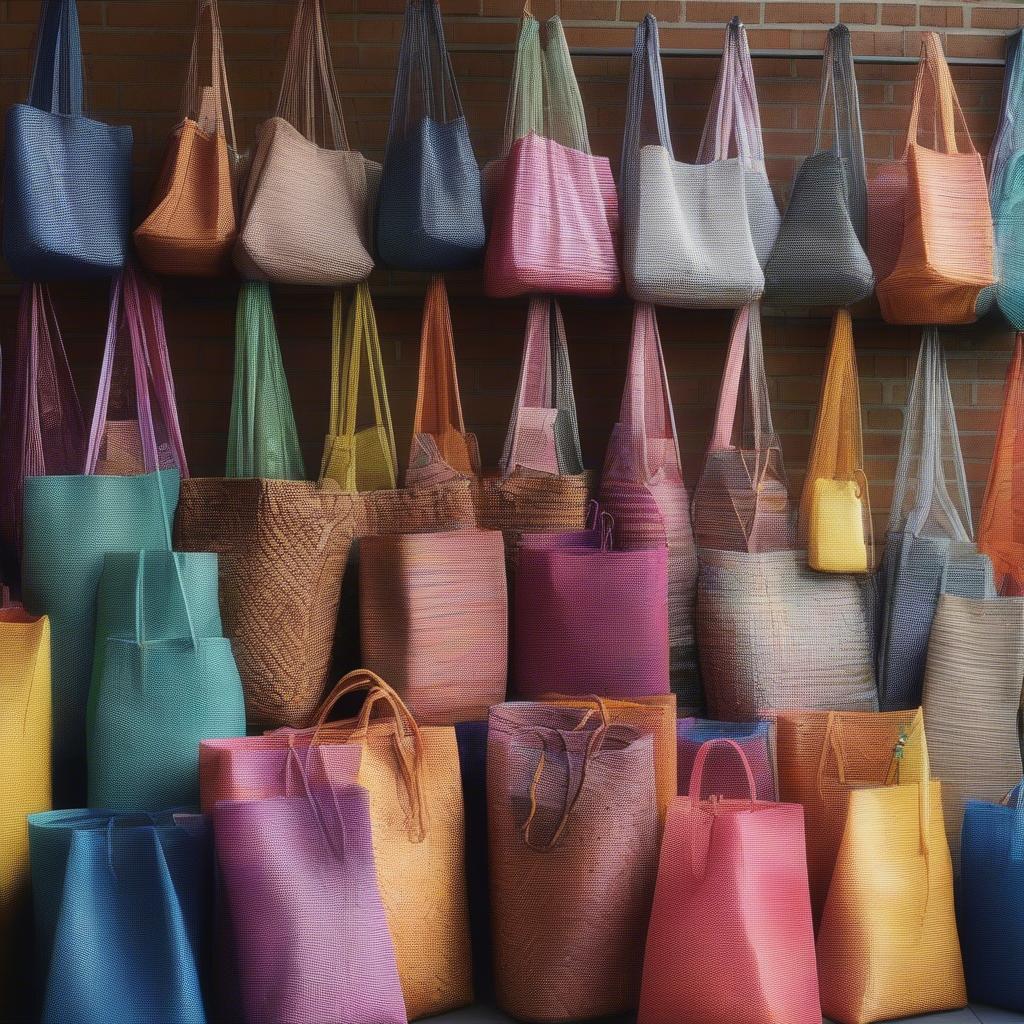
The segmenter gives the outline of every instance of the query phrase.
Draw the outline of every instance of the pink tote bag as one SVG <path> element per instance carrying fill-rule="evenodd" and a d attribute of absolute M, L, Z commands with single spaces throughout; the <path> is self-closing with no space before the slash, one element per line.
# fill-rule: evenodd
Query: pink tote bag
<path fill-rule="evenodd" d="M 687 794 L 696 758 L 702 746 L 712 740 L 727 739 L 740 746 L 754 775 L 757 795 L 758 800 L 775 801 L 777 797 L 772 757 L 769 748 L 770 725 L 767 721 L 749 722 L 720 722 L 691 717 L 676 720 L 678 791 L 679 795 Z M 704 769 L 704 789 L 708 794 L 743 800 L 747 795 L 747 780 L 745 767 L 726 744 L 713 748 Z"/>

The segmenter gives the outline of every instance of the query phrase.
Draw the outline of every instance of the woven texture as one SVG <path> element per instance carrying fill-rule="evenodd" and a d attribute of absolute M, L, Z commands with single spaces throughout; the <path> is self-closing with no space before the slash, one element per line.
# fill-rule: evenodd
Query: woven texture
<path fill-rule="evenodd" d="M 734 105 L 732 125 L 726 125 L 718 111 L 714 153 L 710 160 L 691 165 L 675 161 L 669 127 L 656 19 L 648 13 L 636 30 L 630 77 L 626 125 L 620 177 L 621 206 L 625 244 L 624 266 L 628 292 L 637 301 L 689 307 L 733 308 L 758 299 L 765 286 L 748 218 L 732 215 L 746 205 L 746 171 L 742 157 L 727 159 L 730 133 L 735 130 L 738 144 L 756 130 L 757 110 L 751 110 L 743 81 L 738 36 L 730 30 L 723 56 L 723 75 L 733 83 L 733 91 L 726 101 Z"/>
<path fill-rule="evenodd" d="M 1021 778 L 1022 764 L 1018 727 L 1024 677 L 1024 598 L 1001 598 L 973 600 L 947 595 L 940 598 L 931 633 L 924 684 L 923 705 L 934 771 L 943 781 L 943 807 L 955 871 L 959 868 L 959 842 L 965 802 L 968 798 L 998 802 Z"/>
<path fill-rule="evenodd" d="M 929 759 L 921 711 L 880 713 L 786 710 L 768 714 L 775 727 L 775 755 L 780 799 L 803 805 L 807 832 L 807 857 L 812 907 L 816 923 L 820 922 L 844 831 L 851 790 L 861 787 L 919 783 L 928 779 Z"/>
<path fill-rule="evenodd" d="M 31 815 L 29 823 L 40 976 L 46 980 L 42 1021 L 51 1024 L 102 1019 L 117 1024 L 172 1020 L 184 1024 L 206 1024 L 202 993 L 208 948 L 207 938 L 212 901 L 209 833 L 203 819 L 178 809 L 152 815 L 124 814 L 103 810 L 75 810 Z"/>
<path fill-rule="evenodd" d="M 492 709 L 489 721 L 487 783 L 496 984 L 499 1007 L 516 1019 L 536 1022 L 579 1020 L 625 1012 L 636 1007 L 640 987 L 643 943 L 656 876 L 659 835 L 651 738 L 625 726 L 610 723 L 589 710 L 531 704 L 505 704 Z"/>
<path fill-rule="evenodd" d="M 542 51 L 539 22 L 526 10 L 521 25 L 507 110 L 502 157 L 484 175 L 494 183 L 493 214 L 485 261 L 485 289 L 491 297 L 507 297 L 535 292 L 601 296 L 617 294 L 621 283 L 617 252 L 618 200 L 608 158 L 592 155 L 583 107 L 561 21 L 557 15 L 547 21 L 547 45 Z"/>
<path fill-rule="evenodd" d="M 634 309 L 633 328 L 626 382 L 618 419 L 608 443 L 601 487 L 601 505 L 614 519 L 616 546 L 623 550 L 668 547 L 668 612 L 670 684 L 684 706 L 697 707 L 703 703 L 695 648 L 694 614 L 697 568 L 688 492 L 684 481 L 673 408 L 654 307 L 638 304 Z"/>
<path fill-rule="evenodd" d="M 197 0 L 198 13 L 191 58 L 182 97 L 181 120 L 168 141 L 161 172 L 150 201 L 150 211 L 133 235 L 136 249 L 145 265 L 157 273 L 197 276 L 218 276 L 231 268 L 231 252 L 237 237 L 236 207 L 233 174 L 238 156 L 217 0 Z M 210 61 L 207 75 L 200 72 L 200 52 L 208 48 Z M 204 39 L 204 26 L 209 26 L 209 42 Z"/>
<path fill-rule="evenodd" d="M 373 268 L 368 239 L 381 168 L 349 148 L 337 83 L 332 64 L 324 0 L 299 0 L 288 50 L 276 114 L 259 128 L 245 189 L 235 261 L 243 276 L 282 283 L 340 287 L 364 280 Z"/>
<path fill-rule="evenodd" d="M 876 256 L 877 295 L 883 316 L 888 322 L 916 324 L 952 324 L 973 322 L 977 318 L 976 306 L 982 291 L 995 283 L 993 228 L 983 162 L 974 147 L 953 84 L 938 35 L 930 31 L 922 37 L 922 59 L 919 68 L 903 158 L 904 172 L 884 171 L 878 202 L 883 209 L 872 212 L 875 220 L 900 217 L 898 187 L 889 188 L 887 178 L 895 182 L 905 175 L 900 238 L 895 227 L 870 240 L 873 250 L 899 242 L 891 271 L 883 275 Z M 935 97 L 935 148 L 927 148 L 917 141 L 920 111 L 926 82 Z M 958 149 L 958 131 L 967 146 L 965 150 Z M 874 185 L 870 193 L 871 204 L 876 202 Z"/>
<path fill-rule="evenodd" d="M 940 782 L 851 790 L 846 823 L 817 941 L 820 992 L 824 1015 L 838 1024 L 859 1024 L 964 1007 L 967 999 L 955 916 L 951 864 L 943 828 Z"/>
<path fill-rule="evenodd" d="M 362 664 L 389 681 L 421 725 L 451 725 L 458 721 L 486 718 L 489 707 L 505 700 L 508 662 L 508 612 L 504 549 L 499 531 L 460 530 L 445 532 L 368 537 L 361 540 L 359 573 Z"/>
<path fill-rule="evenodd" d="M 482 205 L 481 179 L 446 42 L 438 0 L 411 0 L 407 5 L 392 109 L 377 206 L 375 239 L 380 258 L 390 266 L 407 270 L 440 271 L 477 265 L 481 261 L 486 237 Z"/>
<path fill-rule="evenodd" d="M 688 793 L 695 759 L 702 745 L 711 741 L 729 740 L 740 748 L 754 776 L 756 797 L 759 801 L 773 801 L 777 798 L 773 766 L 768 744 L 769 726 L 766 722 L 739 723 L 710 721 L 690 717 L 677 720 L 676 725 L 677 759 L 677 794 L 682 796 Z M 745 768 L 732 750 L 716 743 L 710 749 L 703 771 L 703 794 L 741 800 L 749 797 Z"/>
<path fill-rule="evenodd" d="M 77 0 L 45 0 L 41 9 L 31 87 L 27 103 L 13 104 L 6 113 L 5 140 L 3 249 L 6 263 L 17 276 L 32 281 L 110 276 L 124 266 L 130 230 L 132 131 L 128 126 L 109 126 L 84 116 L 82 60 Z"/>
<path fill-rule="evenodd" d="M 765 373 L 759 308 L 756 304 L 741 308 L 734 318 L 728 352 L 719 394 L 713 432 L 693 499 L 693 529 L 698 548 L 757 552 L 793 549 L 796 545 L 794 511 L 790 502 L 779 438 L 772 423 L 767 377 Z M 741 400 L 741 388 L 745 383 L 747 389 Z"/>
<path fill-rule="evenodd" d="M 406 1017 L 393 947 L 376 878 L 368 792 L 358 787 L 334 788 L 309 771 L 301 795 L 218 805 L 214 813 L 217 860 L 224 881 L 229 915 L 236 939 L 246 1023 L 256 1024 L 405 1024 Z M 278 937 L 273 944 L 265 942 L 268 933 Z"/>
<path fill-rule="evenodd" d="M 795 707 L 852 710 L 878 710 L 872 666 L 872 640 L 864 585 L 849 576 L 815 573 L 808 569 L 803 551 L 753 554 L 702 549 L 697 604 L 697 639 L 709 711 L 714 718 L 729 721 L 751 721 L 763 709 Z"/>

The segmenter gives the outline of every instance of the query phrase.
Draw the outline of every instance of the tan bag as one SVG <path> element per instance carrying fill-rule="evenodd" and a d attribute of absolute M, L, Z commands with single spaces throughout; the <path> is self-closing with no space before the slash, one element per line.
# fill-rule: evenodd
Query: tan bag
<path fill-rule="evenodd" d="M 370 229 L 381 167 L 349 149 L 338 88 L 331 59 L 323 0 L 299 0 L 275 117 L 261 125 L 250 168 L 235 259 L 242 275 L 281 283 L 342 287 L 365 279 L 374 266 L 370 251 Z"/>

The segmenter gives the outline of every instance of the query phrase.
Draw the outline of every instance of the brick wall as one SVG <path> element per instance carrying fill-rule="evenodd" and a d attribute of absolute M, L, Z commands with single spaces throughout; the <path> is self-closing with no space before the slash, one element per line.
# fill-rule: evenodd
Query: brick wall
<path fill-rule="evenodd" d="M 572 48 L 628 49 L 635 21 L 650 9 L 660 18 L 663 48 L 719 48 L 725 21 L 735 13 L 745 19 L 754 50 L 819 53 L 827 27 L 840 18 L 850 24 L 857 54 L 917 55 L 922 29 L 940 30 L 950 55 L 971 58 L 1001 57 L 1006 33 L 1024 23 L 1024 6 L 1016 3 L 724 2 L 700 0 L 533 0 L 538 17 L 560 12 Z M 136 200 L 141 213 L 175 115 L 191 38 L 194 0 L 79 0 L 91 108 L 100 118 L 133 125 L 136 142 Z M 163 294 L 187 446 L 196 472 L 218 472 L 222 461 L 230 400 L 235 282 L 167 282 Z M 525 312 L 523 303 L 484 300 L 477 274 L 462 274 L 449 280 L 466 418 L 480 436 L 486 460 L 496 460 L 514 389 Z M 327 0 L 335 58 L 352 142 L 379 160 L 383 148 L 404 0 Z M 520 6 L 518 0 L 442 0 L 450 45 L 478 156 L 483 161 L 497 152 Z M 867 444 L 878 528 L 884 526 L 908 381 L 918 341 L 914 331 L 884 326 L 869 307 L 855 321 Z M 621 392 L 630 316 L 627 303 L 564 302 L 586 459 L 598 467 Z M 220 0 L 237 126 L 245 145 L 273 107 L 294 6 L 291 0 Z M 995 323 L 945 334 L 974 505 L 981 501 L 1012 337 Z M 768 373 L 790 474 L 799 484 L 810 440 L 828 329 L 824 319 L 771 316 L 765 322 Z M 709 429 L 728 328 L 727 315 L 664 310 L 660 318 L 688 471 L 693 479 Z M 330 296 L 315 291 L 274 290 L 281 341 L 309 467 L 316 465 L 327 414 Z M 770 175 L 782 200 L 797 163 L 812 145 L 818 90 L 819 61 L 789 57 L 755 60 Z M 372 278 L 401 453 L 405 453 L 414 399 L 419 317 L 424 281 L 415 275 L 377 274 Z M 901 149 L 914 73 L 912 66 L 858 65 L 867 153 L 872 164 L 895 156 Z M 595 150 L 618 161 L 629 57 L 582 55 L 575 59 Z M 86 413 L 91 409 L 106 312 L 103 289 L 62 284 L 54 289 Z M 671 126 L 680 159 L 693 158 L 717 66 L 716 59 L 665 57 Z M 0 102 L 4 107 L 25 97 L 39 0 L 0 0 Z M 995 123 L 1003 73 L 999 67 L 957 66 L 952 71 L 978 149 L 987 149 Z M 15 323 L 15 283 L 0 275 L 0 335 L 7 355 Z"/>

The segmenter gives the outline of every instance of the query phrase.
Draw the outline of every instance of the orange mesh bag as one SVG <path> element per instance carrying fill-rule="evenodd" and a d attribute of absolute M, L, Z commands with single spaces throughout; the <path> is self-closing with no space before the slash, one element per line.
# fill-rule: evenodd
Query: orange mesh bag
<path fill-rule="evenodd" d="M 1006 595 L 1024 595 L 1024 334 L 1017 332 L 1012 360 L 1007 375 L 1004 402 L 983 504 L 978 535 L 978 547 L 991 558 L 999 592 Z"/>
<path fill-rule="evenodd" d="M 635 1010 L 639 997 L 644 939 L 657 871 L 659 832 L 654 773 L 653 739 L 590 709 L 512 702 L 492 708 L 489 719 L 487 790 L 495 975 L 498 1006 L 515 1019 L 536 1022 L 571 1022 Z"/>
<path fill-rule="evenodd" d="M 868 240 L 877 281 L 877 294 L 883 316 L 888 322 L 911 324 L 969 324 L 977 318 L 977 302 L 982 291 L 995 283 L 993 228 L 983 161 L 973 146 L 937 33 L 925 33 L 903 157 L 898 165 L 885 167 L 869 188 Z M 926 83 L 935 96 L 935 148 L 925 147 L 918 142 L 918 126 Z M 958 130 L 967 147 L 963 152 L 958 147 Z"/>
<path fill-rule="evenodd" d="M 779 439 L 772 422 L 764 363 L 759 306 L 751 303 L 736 312 L 720 391 L 712 436 L 693 500 L 693 528 L 698 548 L 748 552 L 788 550 L 796 547 L 795 520 L 788 491 Z M 741 405 L 741 390 L 745 384 L 746 392 Z"/>
<path fill-rule="evenodd" d="M 918 711 L 877 713 L 817 711 L 774 711 L 764 715 L 775 723 L 775 752 L 780 800 L 802 804 L 805 811 L 810 889 L 815 921 L 819 922 L 826 900 L 845 823 L 850 792 L 856 787 L 918 782 L 927 777 L 929 766 L 922 714 Z"/>
<path fill-rule="evenodd" d="M 199 0 L 197 21 L 190 63 L 182 98 L 181 121 L 170 138 L 148 216 L 134 232 L 135 246 L 143 263 L 155 272 L 174 275 L 217 276 L 230 270 L 231 254 L 237 235 L 236 208 L 233 175 L 238 156 L 217 0 Z M 200 55 L 204 22 L 209 24 L 210 84 L 201 84 Z"/>

